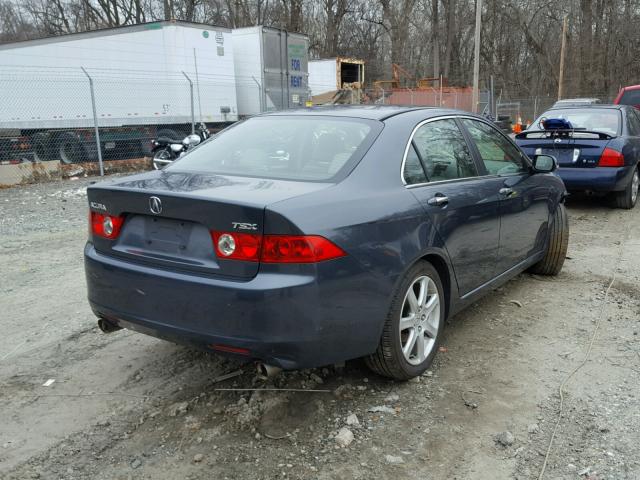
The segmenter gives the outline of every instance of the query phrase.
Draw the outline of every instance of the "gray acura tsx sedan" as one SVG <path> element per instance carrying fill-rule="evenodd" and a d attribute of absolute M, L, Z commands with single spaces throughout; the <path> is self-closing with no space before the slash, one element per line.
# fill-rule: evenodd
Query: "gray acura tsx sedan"
<path fill-rule="evenodd" d="M 310 108 L 266 114 L 236 123 L 164 169 L 99 183 L 89 187 L 90 237 L 84 252 L 89 301 L 103 331 L 127 328 L 169 340 L 286 369 L 320 366 L 360 357 L 377 373 L 400 380 L 419 375 L 431 364 L 447 318 L 524 270 L 555 276 L 562 269 L 568 240 L 568 221 L 563 203 L 566 195 L 562 181 L 552 174 L 556 159 L 545 154 L 529 159 L 511 140 L 483 118 L 455 110 L 387 106 Z"/>

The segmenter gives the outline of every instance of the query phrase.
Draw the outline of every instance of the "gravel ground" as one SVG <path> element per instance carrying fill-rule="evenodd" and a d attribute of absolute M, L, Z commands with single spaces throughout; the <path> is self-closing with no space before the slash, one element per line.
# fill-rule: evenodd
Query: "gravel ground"
<path fill-rule="evenodd" d="M 99 331 L 87 304 L 81 251 L 87 235 L 86 186 L 91 179 L 0 190 L 0 414 L 0 477 L 11 479 L 213 478 L 390 479 L 538 479 L 559 412 L 559 385 L 584 361 L 592 337 L 595 341 L 585 364 L 565 383 L 563 412 L 545 468 L 545 479 L 640 479 L 640 290 L 640 207 L 632 211 L 612 210 L 591 199 L 576 199 L 568 204 L 572 231 L 568 256 L 563 272 L 556 279 L 523 274 L 454 318 L 446 329 L 443 347 L 432 369 L 417 380 L 399 384 L 373 375 L 358 360 L 339 367 L 285 373 L 267 381 L 257 377 L 253 367 L 127 331 L 105 335 Z M 219 390 L 226 389 L 296 388 L 309 392 Z M 220 376 L 235 372 L 239 375 L 225 380 Z"/>

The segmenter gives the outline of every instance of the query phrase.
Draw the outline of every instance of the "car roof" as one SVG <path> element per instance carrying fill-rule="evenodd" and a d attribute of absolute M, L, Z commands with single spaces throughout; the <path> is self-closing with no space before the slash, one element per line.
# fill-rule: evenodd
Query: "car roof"
<path fill-rule="evenodd" d="M 638 85 L 634 85 L 622 87 L 622 90 L 639 90 L 640 88 L 640 84 Z"/>
<path fill-rule="evenodd" d="M 591 104 L 587 105 L 571 105 L 553 106 L 546 111 L 555 110 L 560 110 L 560 109 L 564 110 L 568 108 L 573 109 L 583 109 L 587 110 L 594 109 L 592 110 L 605 109 L 614 109 L 621 110 L 629 106 L 628 105 L 606 104 Z"/>
<path fill-rule="evenodd" d="M 382 121 L 391 117 L 410 112 L 421 110 L 425 111 L 427 117 L 437 116 L 445 114 L 462 114 L 469 115 L 469 113 L 461 111 L 434 107 L 423 107 L 392 105 L 333 105 L 329 106 L 321 106 L 307 107 L 266 113 L 261 116 L 286 116 L 290 115 L 311 116 L 333 116 L 357 118 L 370 119 Z"/>
<path fill-rule="evenodd" d="M 556 103 L 561 103 L 561 102 L 565 103 L 576 102 L 591 102 L 600 101 L 599 99 L 594 97 L 592 98 L 582 97 L 578 97 L 580 98 L 576 98 L 562 99 L 557 101 Z"/>

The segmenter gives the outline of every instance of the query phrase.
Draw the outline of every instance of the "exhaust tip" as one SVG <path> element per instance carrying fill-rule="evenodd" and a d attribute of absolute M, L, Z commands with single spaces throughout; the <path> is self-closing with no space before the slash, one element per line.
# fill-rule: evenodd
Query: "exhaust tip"
<path fill-rule="evenodd" d="M 282 368 L 275 366 L 262 363 L 258 362 L 256 366 L 258 374 L 264 378 L 271 378 L 279 374 L 282 370 Z"/>
<path fill-rule="evenodd" d="M 104 318 L 99 318 L 97 324 L 98 322 L 98 326 L 102 332 L 107 333 L 111 333 L 119 330 L 123 328 L 115 324 Z"/>

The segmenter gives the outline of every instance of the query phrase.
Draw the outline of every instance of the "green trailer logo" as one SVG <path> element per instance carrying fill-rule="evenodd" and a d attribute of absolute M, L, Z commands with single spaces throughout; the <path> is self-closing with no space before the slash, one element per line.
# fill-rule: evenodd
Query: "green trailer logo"
<path fill-rule="evenodd" d="M 289 44 L 288 47 L 288 51 L 289 57 L 305 57 L 306 51 L 305 45 L 299 44 Z"/>

